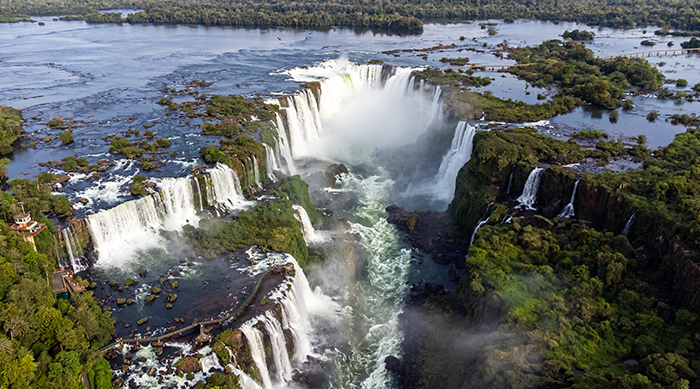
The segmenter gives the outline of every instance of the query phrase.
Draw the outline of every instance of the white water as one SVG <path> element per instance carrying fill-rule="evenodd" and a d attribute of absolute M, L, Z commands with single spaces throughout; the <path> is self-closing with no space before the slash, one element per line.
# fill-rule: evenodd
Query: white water
<path fill-rule="evenodd" d="M 240 326 L 240 328 L 244 335 L 248 343 L 252 358 L 259 370 L 262 381 L 262 387 L 265 389 L 272 389 L 272 381 L 267 366 L 264 347 L 261 332 L 251 324 L 251 321 L 258 321 L 254 319 L 253 320 L 246 322 Z"/>
<path fill-rule="evenodd" d="M 633 223 L 636 217 L 637 211 L 635 211 L 630 217 L 625 225 L 621 234 L 625 236 L 628 236 L 629 233 Z"/>
<path fill-rule="evenodd" d="M 263 314 L 248 321 L 240 327 L 246 338 L 254 361 L 260 372 L 263 388 L 284 387 L 291 377 L 293 367 L 299 367 L 312 352 L 311 338 L 314 334 L 315 326 L 335 327 L 339 318 L 337 314 L 338 305 L 325 295 L 319 289 L 312 291 L 304 273 L 292 255 L 272 253 L 265 255 L 257 254 L 256 259 L 264 263 L 265 269 L 273 263 L 282 263 L 293 262 L 295 269 L 295 275 L 291 280 L 284 283 L 272 294 L 271 299 L 280 303 L 281 309 L 282 323 L 277 318 L 271 309 Z M 271 350 L 271 362 L 276 367 L 273 375 L 267 367 L 267 360 L 262 340 L 264 335 L 256 328 L 252 326 L 261 321 L 270 340 Z M 290 360 L 287 350 L 283 329 L 291 331 L 296 352 Z"/>
<path fill-rule="evenodd" d="M 72 270 L 77 273 L 78 272 L 87 269 L 80 261 L 85 259 L 80 245 L 74 231 L 73 227 L 69 227 L 61 230 L 64 242 Z"/>
<path fill-rule="evenodd" d="M 449 201 L 453 198 L 456 184 L 456 178 L 460 169 L 469 161 L 472 153 L 473 145 L 473 138 L 476 132 L 476 128 L 461 120 L 456 127 L 450 149 L 445 155 L 439 168 L 435 185 L 436 196 L 443 201 Z"/>
<path fill-rule="evenodd" d="M 285 129 L 284 124 L 280 115 L 276 112 L 276 123 L 279 136 L 279 142 L 278 144 L 281 154 L 285 161 L 289 175 L 295 175 L 297 171 L 291 152 L 291 150 Z"/>
<path fill-rule="evenodd" d="M 470 240 L 470 247 L 473 243 L 476 235 L 480 227 L 487 223 L 490 217 L 489 209 L 493 203 L 492 201 L 487 207 L 486 212 L 484 219 L 480 220 L 474 230 Z"/>
<path fill-rule="evenodd" d="M 510 194 L 511 189 L 512 185 L 512 181 L 514 172 L 514 167 L 509 177 L 509 181 L 507 189 L 506 194 Z"/>
<path fill-rule="evenodd" d="M 222 368 L 216 355 L 212 353 L 204 357 L 199 360 L 200 365 L 203 372 L 208 373 L 212 367 L 220 370 L 222 370 Z"/>
<path fill-rule="evenodd" d="M 273 313 L 274 312 L 267 310 L 264 315 L 263 320 L 266 330 L 269 336 L 272 350 L 272 356 L 276 372 L 275 378 L 276 382 L 285 383 L 291 379 L 292 368 L 288 353 L 287 351 L 285 337 L 281 325 Z"/>
<path fill-rule="evenodd" d="M 295 159 L 306 157 L 327 158 L 351 163 L 358 160 L 365 161 L 376 148 L 406 145 L 414 142 L 435 117 L 432 101 L 436 93 L 434 87 L 417 93 L 409 88 L 412 70 L 407 68 L 396 68 L 386 80 L 382 79 L 382 65 L 356 65 L 340 60 L 331 60 L 310 68 L 296 68 L 286 72 L 296 81 L 320 81 L 321 90 L 319 97 L 307 90 L 286 98 L 287 126 L 289 130 L 291 153 Z"/>
<path fill-rule="evenodd" d="M 307 244 L 315 243 L 321 240 L 317 234 L 305 209 L 301 206 L 297 205 L 293 205 L 293 208 L 297 211 L 295 216 L 302 225 L 302 232 L 305 240 Z"/>
<path fill-rule="evenodd" d="M 267 164 L 266 173 L 267 177 L 270 181 L 274 183 L 279 182 L 273 171 L 280 171 L 275 154 L 270 146 L 265 143 L 262 143 L 265 149 L 266 157 L 266 166 Z"/>
<path fill-rule="evenodd" d="M 123 203 L 113 208 L 88 216 L 87 221 L 98 256 L 97 266 L 104 267 L 119 266 L 133 259 L 138 251 L 161 246 L 163 241 L 159 234 L 160 230 L 180 231 L 184 224 L 198 225 L 200 219 L 194 201 L 193 177 L 182 178 L 166 178 L 158 182 L 158 193 Z M 238 179 L 234 171 L 224 165 L 218 164 L 205 177 L 209 204 L 229 210 L 243 207 L 250 204 L 244 200 Z"/>
<path fill-rule="evenodd" d="M 254 177 L 256 188 L 257 189 L 262 189 L 262 185 L 260 177 L 258 161 L 255 155 L 252 156 L 253 167 Z"/>
<path fill-rule="evenodd" d="M 528 210 L 535 210 L 534 205 L 536 202 L 536 197 L 539 187 L 540 180 L 545 168 L 541 167 L 537 167 L 531 171 L 528 177 L 522 194 L 516 199 L 520 204 L 520 206 Z"/>
<path fill-rule="evenodd" d="M 574 205 L 575 197 L 577 189 L 580 179 L 577 179 L 574 186 L 573 193 L 572 193 L 570 201 L 559 214 L 558 217 L 570 218 L 570 217 L 574 216 Z"/>

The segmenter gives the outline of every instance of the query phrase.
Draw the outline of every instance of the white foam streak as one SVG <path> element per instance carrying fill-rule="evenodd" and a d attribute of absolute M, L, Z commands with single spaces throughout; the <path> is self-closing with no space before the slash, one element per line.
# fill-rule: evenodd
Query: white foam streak
<path fill-rule="evenodd" d="M 574 186 L 570 201 L 559 214 L 558 217 L 570 218 L 570 217 L 574 216 L 575 212 L 574 211 L 574 205 L 575 197 L 580 179 L 577 179 Z"/>
<path fill-rule="evenodd" d="M 436 193 L 437 197 L 445 201 L 450 201 L 454 195 L 456 183 L 456 178 L 460 169 L 470 160 L 473 147 L 473 138 L 476 132 L 476 128 L 461 120 L 456 127 L 450 149 L 444 157 L 439 168 L 435 185 Z"/>
<path fill-rule="evenodd" d="M 536 210 L 534 206 L 536 202 L 536 197 L 539 187 L 540 180 L 545 168 L 541 167 L 537 167 L 532 170 L 528 176 L 523 192 L 516 200 L 520 203 L 520 206 L 528 210 Z"/>

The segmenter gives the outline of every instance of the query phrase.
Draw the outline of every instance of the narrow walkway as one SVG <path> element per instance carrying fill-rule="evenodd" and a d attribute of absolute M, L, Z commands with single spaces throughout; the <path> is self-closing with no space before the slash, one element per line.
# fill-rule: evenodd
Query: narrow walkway
<path fill-rule="evenodd" d="M 654 52 L 660 57 L 664 52 L 664 56 L 671 52 L 674 56 L 676 52 L 681 52 L 685 51 L 689 53 L 692 52 L 696 52 L 700 51 L 700 48 L 694 48 L 686 49 L 683 48 L 679 49 L 668 49 L 652 50 L 632 53 L 615 55 L 612 56 L 600 57 L 602 59 L 609 59 L 623 57 L 635 57 L 639 56 L 643 57 L 645 53 L 649 58 Z"/>

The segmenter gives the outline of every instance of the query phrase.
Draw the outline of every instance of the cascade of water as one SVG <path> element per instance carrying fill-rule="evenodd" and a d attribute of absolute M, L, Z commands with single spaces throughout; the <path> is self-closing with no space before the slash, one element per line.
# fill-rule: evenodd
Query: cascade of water
<path fill-rule="evenodd" d="M 510 175 L 508 185 L 506 194 L 510 194 L 511 189 L 512 185 L 512 181 L 514 172 L 514 167 Z"/>
<path fill-rule="evenodd" d="M 281 384 L 290 380 L 292 371 L 291 363 L 289 359 L 289 355 L 287 351 L 285 338 L 282 327 L 272 311 L 270 309 L 264 313 L 263 322 L 270 339 L 272 351 L 272 356 L 276 372 L 275 380 Z"/>
<path fill-rule="evenodd" d="M 309 217 L 304 207 L 297 205 L 292 205 L 296 212 L 295 218 L 296 217 L 298 221 L 302 223 L 302 232 L 304 236 L 305 241 L 309 244 L 318 240 L 318 237 Z"/>
<path fill-rule="evenodd" d="M 444 157 L 439 168 L 435 187 L 438 197 L 448 201 L 453 197 L 456 184 L 456 178 L 459 171 L 463 165 L 469 161 L 473 147 L 473 138 L 476 131 L 476 128 L 461 120 L 457 125 L 450 149 Z"/>
<path fill-rule="evenodd" d="M 70 232 L 68 228 L 62 229 L 62 233 L 64 240 L 65 245 L 69 258 L 71 267 L 74 271 L 78 271 L 77 268 L 77 263 L 74 251 L 73 250 L 73 244 L 70 238 Z"/>
<path fill-rule="evenodd" d="M 120 264 L 132 257 L 136 251 L 161 246 L 162 240 L 158 232 L 162 229 L 179 231 L 184 224 L 198 225 L 199 219 L 194 199 L 194 189 L 189 177 L 182 178 L 167 178 L 160 181 L 158 193 L 123 203 L 113 208 L 88 216 L 87 220 L 89 229 L 100 260 L 98 264 L 107 266 Z M 207 196 L 211 204 L 219 205 L 228 210 L 242 208 L 248 204 L 243 197 L 236 173 L 225 165 L 217 164 L 205 177 Z"/>
<path fill-rule="evenodd" d="M 570 218 L 570 217 L 574 216 L 574 202 L 577 189 L 580 179 L 580 178 L 576 180 L 573 191 L 570 201 L 559 214 L 558 217 Z"/>
<path fill-rule="evenodd" d="M 257 189 L 262 189 L 262 186 L 260 178 L 258 162 L 256 157 L 254 154 L 252 157 L 253 166 L 254 178 Z"/>
<path fill-rule="evenodd" d="M 195 176 L 191 178 L 193 180 L 196 187 L 196 191 L 198 196 L 199 202 L 199 211 L 202 211 L 205 204 L 203 204 L 202 192 L 201 189 L 198 178 Z"/>
<path fill-rule="evenodd" d="M 430 112 L 430 118 L 426 126 L 426 130 L 431 123 L 442 120 L 442 105 L 440 101 L 441 95 L 441 90 L 440 86 L 436 86 L 431 105 Z"/>
<path fill-rule="evenodd" d="M 207 185 L 211 187 L 211 196 L 208 196 L 211 202 L 222 205 L 228 210 L 244 208 L 248 203 L 244 198 L 238 177 L 234 171 L 224 164 L 217 163 L 215 167 L 209 170 L 208 178 Z"/>
<path fill-rule="evenodd" d="M 414 87 L 415 77 L 413 76 L 411 76 L 407 89 L 407 92 L 408 96 L 412 96 L 414 92 L 415 86 Z"/>
<path fill-rule="evenodd" d="M 524 207 L 529 210 L 535 210 L 534 205 L 536 201 L 536 197 L 539 186 L 540 180 L 545 168 L 541 167 L 537 167 L 531 171 L 528 177 L 522 194 L 516 199 L 520 204 L 521 207 Z"/>
<path fill-rule="evenodd" d="M 263 142 L 264 149 L 265 147 L 267 169 L 266 167 L 267 177 L 270 181 L 274 183 L 278 182 L 278 180 L 274 174 L 274 171 L 279 171 L 280 170 L 277 162 L 275 154 L 270 146 Z"/>
<path fill-rule="evenodd" d="M 632 225 L 636 217 L 637 213 L 637 211 L 634 211 L 632 215 L 631 215 L 623 229 L 622 233 L 621 234 L 625 236 L 628 236 L 629 233 Z"/>
<path fill-rule="evenodd" d="M 475 237 L 477 233 L 478 229 L 488 222 L 489 218 L 490 218 L 489 209 L 493 203 L 492 201 L 487 207 L 486 212 L 484 219 L 480 220 L 475 228 L 471 237 L 470 243 L 470 247 L 473 244 Z"/>
<path fill-rule="evenodd" d="M 318 114 L 318 108 L 315 97 L 307 90 L 299 94 L 294 95 L 287 98 L 287 106 L 286 111 L 292 152 L 294 159 L 310 155 L 307 146 L 308 143 L 318 138 L 319 131 L 321 130 L 319 118 L 317 122 Z M 316 110 L 315 114 L 312 110 L 312 108 Z"/>
<path fill-rule="evenodd" d="M 278 146 L 285 161 L 287 166 L 287 169 L 290 175 L 296 175 L 296 169 L 292 155 L 284 125 L 281 116 L 276 112 L 276 122 L 279 138 Z M 285 112 L 289 113 L 289 109 Z"/>
<path fill-rule="evenodd" d="M 267 366 L 265 356 L 265 352 L 261 332 L 248 321 L 242 324 L 240 328 L 248 342 L 252 358 L 259 370 L 262 381 L 262 385 L 264 389 L 272 389 L 272 383 Z"/>

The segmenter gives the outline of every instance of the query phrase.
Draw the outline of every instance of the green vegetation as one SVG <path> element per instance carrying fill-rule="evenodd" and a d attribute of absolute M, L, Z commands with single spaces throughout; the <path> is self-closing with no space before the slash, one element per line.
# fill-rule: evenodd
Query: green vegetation
<path fill-rule="evenodd" d="M 17 139 L 22 131 L 22 124 L 21 111 L 16 109 L 0 105 L 0 155 L 6 155 L 12 153 L 13 150 L 12 145 Z"/>
<path fill-rule="evenodd" d="M 492 130 L 487 132 L 481 131 L 477 132 L 474 137 L 474 147 L 471 159 L 460 171 L 458 175 L 454 199 L 450 204 L 447 211 L 456 226 L 466 231 L 471 231 L 479 220 L 484 214 L 489 204 L 495 196 L 496 189 L 492 187 L 493 181 L 496 177 L 507 182 L 511 170 L 510 166 L 517 165 L 522 169 L 529 169 L 530 165 L 546 162 L 571 163 L 589 155 L 592 151 L 583 151 L 575 141 L 564 142 L 539 134 L 531 128 L 523 128 L 511 130 Z"/>
<path fill-rule="evenodd" d="M 700 39 L 694 36 L 689 41 L 683 42 L 681 43 L 681 47 L 685 49 L 693 49 L 700 48 Z"/>
<path fill-rule="evenodd" d="M 511 48 L 509 57 L 523 64 L 536 63 L 530 66 L 510 68 L 510 72 L 538 87 L 545 87 L 551 84 L 556 84 L 560 90 L 559 95 L 573 96 L 591 104 L 610 109 L 618 108 L 625 96 L 624 90 L 636 87 L 645 90 L 657 90 L 661 85 L 664 76 L 642 58 L 618 58 L 606 60 L 594 57 L 593 52 L 584 45 L 573 41 L 564 43 L 556 40 L 549 40 L 535 47 Z"/>
<path fill-rule="evenodd" d="M 574 138 L 581 139 L 587 139 L 606 138 L 610 135 L 600 130 L 581 130 L 580 132 L 573 135 Z"/>
<path fill-rule="evenodd" d="M 253 168 L 251 161 L 254 156 L 258 162 L 261 180 L 266 180 L 266 162 L 264 146 L 260 143 L 247 136 L 242 135 L 232 139 L 220 139 L 220 146 L 212 145 L 204 146 L 200 151 L 200 156 L 208 163 L 222 163 L 234 170 L 240 179 L 242 186 L 251 188 L 255 186 Z"/>
<path fill-rule="evenodd" d="M 684 79 L 678 79 L 676 82 L 676 86 L 679 87 L 684 87 L 688 85 L 688 81 Z"/>
<path fill-rule="evenodd" d="M 59 134 L 59 139 L 61 140 L 61 144 L 64 145 L 71 143 L 74 141 L 73 135 L 71 131 L 67 130 L 60 133 Z"/>
<path fill-rule="evenodd" d="M 71 388 L 82 388 L 79 373 L 88 371 L 95 388 L 111 387 L 111 373 L 98 348 L 110 342 L 114 329 L 114 320 L 97 305 L 88 291 L 68 299 L 57 299 L 47 279 L 57 267 L 54 256 L 53 227 L 40 210 L 48 207 L 51 190 L 36 182 L 15 179 L 10 181 L 14 193 L 25 202 L 25 208 L 32 211 L 33 218 L 51 226 L 36 237 L 39 253 L 35 252 L 29 243 L 22 242 L 19 234 L 9 229 L 4 223 L 0 223 L 0 233 L 3 243 L 0 249 L 0 350 L 0 387 L 7 388 L 33 387 L 40 388 L 52 387 Z M 14 206 L 15 199 L 5 193 L 0 207 Z M 6 219 L 14 212 L 5 212 Z"/>
<path fill-rule="evenodd" d="M 469 62 L 469 58 L 467 57 L 451 58 L 444 57 L 440 59 L 440 62 L 447 63 L 448 63 L 453 66 L 464 66 Z"/>
<path fill-rule="evenodd" d="M 659 115 L 658 111 L 651 111 L 646 117 L 646 118 L 649 122 L 653 122 L 657 119 Z"/>
<path fill-rule="evenodd" d="M 130 193 L 134 196 L 143 196 L 148 195 L 148 191 L 146 190 L 144 182 L 147 178 L 146 176 L 139 174 L 134 176 L 132 183 L 130 187 Z"/>
<path fill-rule="evenodd" d="M 594 39 L 595 35 L 592 31 L 581 30 L 575 29 L 577 30 L 570 31 L 566 30 L 562 35 L 564 39 L 570 39 L 575 41 L 586 42 Z"/>
<path fill-rule="evenodd" d="M 649 40 L 644 40 L 640 42 L 640 45 L 645 46 L 652 47 L 656 45 L 657 43 L 653 41 Z"/>
<path fill-rule="evenodd" d="M 322 222 L 322 218 L 310 200 L 308 188 L 309 188 L 308 184 L 301 179 L 299 175 L 295 175 L 286 179 L 278 186 L 277 196 L 281 197 L 285 197 L 292 201 L 295 204 L 301 205 L 306 211 L 312 223 L 317 225 Z"/>
<path fill-rule="evenodd" d="M 504 314 L 495 318 L 503 329 L 522 333 L 521 337 L 500 337 L 483 349 L 484 356 L 462 370 L 470 371 L 470 383 L 476 387 L 496 387 L 653 388 L 688 387 L 688 382 L 695 379 L 699 360 L 691 339 L 700 320 L 697 314 L 672 308 L 657 298 L 659 292 L 637 277 L 637 264 L 627 238 L 609 233 L 604 234 L 588 228 L 584 222 L 566 220 L 552 222 L 541 228 L 514 218 L 512 224 L 484 227 L 479 230 L 466 262 L 468 276 L 463 279 L 459 292 L 468 316 L 483 314 L 483 303 Z M 638 365 L 622 364 L 627 360 L 640 361 Z M 497 371 L 488 366 L 500 366 Z M 572 369 L 580 373 L 571 374 Z"/>
<path fill-rule="evenodd" d="M 292 202 L 288 200 L 280 200 L 257 205 L 252 211 L 243 211 L 230 222 L 214 219 L 205 219 L 200 222 L 200 227 L 196 229 L 192 228 L 187 235 L 187 239 L 191 242 L 196 253 L 206 258 L 212 258 L 219 254 L 233 251 L 246 245 L 254 245 L 263 251 L 270 251 L 285 252 L 294 256 L 302 267 L 308 265 L 308 250 L 301 231 L 301 225 L 294 216 L 296 212 L 292 207 Z"/>

